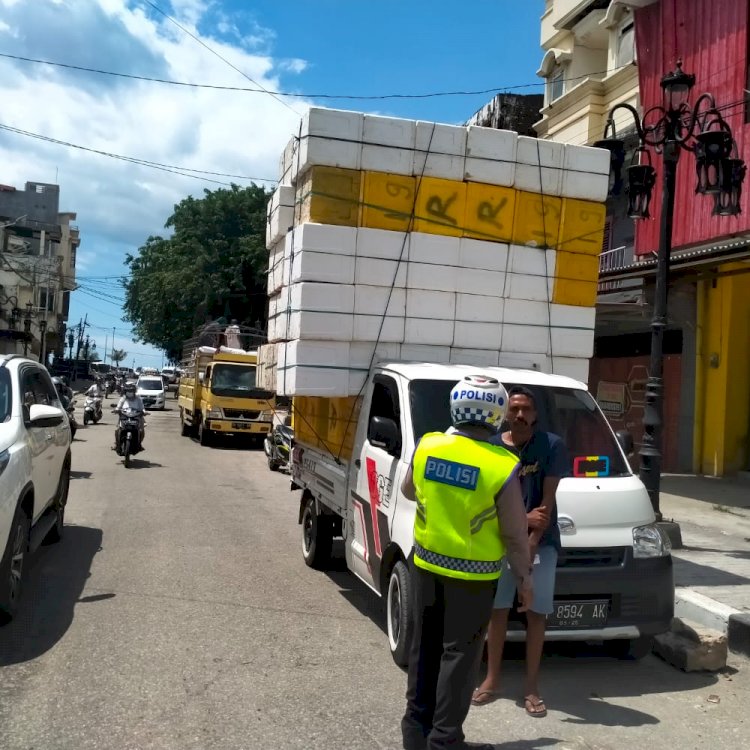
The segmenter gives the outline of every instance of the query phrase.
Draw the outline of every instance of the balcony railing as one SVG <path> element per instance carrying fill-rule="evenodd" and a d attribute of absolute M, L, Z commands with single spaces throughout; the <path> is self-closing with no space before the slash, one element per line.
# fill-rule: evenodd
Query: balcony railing
<path fill-rule="evenodd" d="M 599 275 L 606 271 L 611 271 L 623 267 L 626 263 L 626 254 L 627 246 L 623 246 L 603 252 L 599 256 Z M 598 285 L 598 292 L 616 291 L 622 288 L 622 280 L 614 280 L 612 281 L 600 281 Z"/>

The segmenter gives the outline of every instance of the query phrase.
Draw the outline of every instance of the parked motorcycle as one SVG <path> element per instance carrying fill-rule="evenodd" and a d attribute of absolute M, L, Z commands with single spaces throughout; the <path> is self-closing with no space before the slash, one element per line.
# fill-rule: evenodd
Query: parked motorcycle
<path fill-rule="evenodd" d="M 272 431 L 267 434 L 264 443 L 264 450 L 267 456 L 268 466 L 271 471 L 289 470 L 292 447 L 293 447 L 294 431 L 290 425 L 291 417 L 287 416 L 283 424 L 277 424 L 273 427 Z"/>
<path fill-rule="evenodd" d="M 71 438 L 74 439 L 78 426 L 77 421 L 75 415 L 75 401 L 70 399 L 65 406 L 66 411 L 68 415 L 71 432 Z"/>
<path fill-rule="evenodd" d="M 126 414 L 113 410 L 113 413 L 119 413 L 119 421 L 116 433 L 116 439 L 115 448 L 117 455 L 124 458 L 124 464 L 126 468 L 130 466 L 130 457 L 142 451 L 143 450 L 140 437 L 140 423 L 141 419 L 139 416 Z"/>
<path fill-rule="evenodd" d="M 101 420 L 102 416 L 102 399 L 98 397 L 87 396 L 84 403 L 83 414 L 83 423 L 85 427 L 91 420 L 95 424 Z"/>

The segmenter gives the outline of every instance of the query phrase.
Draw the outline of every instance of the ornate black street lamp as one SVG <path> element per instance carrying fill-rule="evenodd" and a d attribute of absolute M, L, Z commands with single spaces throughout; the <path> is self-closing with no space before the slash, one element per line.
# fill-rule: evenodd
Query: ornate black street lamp
<path fill-rule="evenodd" d="M 29 301 L 26 305 L 27 311 L 23 321 L 24 329 L 24 356 L 28 356 L 28 346 L 31 335 L 32 311 L 33 304 Z"/>
<path fill-rule="evenodd" d="M 739 158 L 730 127 L 723 118 L 711 94 L 703 93 L 692 108 L 687 102 L 696 77 L 684 72 L 678 60 L 675 71 L 664 76 L 661 81 L 665 104 L 649 109 L 641 119 L 636 109 L 627 104 L 616 105 L 609 113 L 603 139 L 593 145 L 610 150 L 613 178 L 610 183 L 615 190 L 622 181 L 619 176 L 624 160 L 624 142 L 616 137 L 614 114 L 625 109 L 632 115 L 640 144 L 627 171 L 629 187 L 629 217 L 636 219 L 650 218 L 649 205 L 657 174 L 651 163 L 650 148 L 663 156 L 663 187 L 655 294 L 651 327 L 652 334 L 649 373 L 646 389 L 643 421 L 644 431 L 640 453 L 640 476 L 647 489 L 657 520 L 662 521 L 659 498 L 662 457 L 663 336 L 667 323 L 667 301 L 677 165 L 682 149 L 695 153 L 697 177 L 696 193 L 714 196 L 713 215 L 734 216 L 740 212 L 741 190 L 746 171 L 745 163 Z"/>
<path fill-rule="evenodd" d="M 40 363 L 46 366 L 46 337 L 47 321 L 43 319 L 38 322 L 40 333 Z"/>

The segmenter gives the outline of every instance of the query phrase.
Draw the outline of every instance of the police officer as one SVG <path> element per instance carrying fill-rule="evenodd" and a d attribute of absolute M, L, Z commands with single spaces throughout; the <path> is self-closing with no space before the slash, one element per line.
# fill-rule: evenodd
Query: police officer
<path fill-rule="evenodd" d="M 447 433 L 428 433 L 421 438 L 402 486 L 403 495 L 416 502 L 413 558 L 410 563 L 413 596 L 414 630 L 409 663 L 406 712 L 402 720 L 403 747 L 407 750 L 489 748 L 493 746 L 466 744 L 462 727 L 469 709 L 477 671 L 504 555 L 517 581 L 521 611 L 525 611 L 532 598 L 527 520 L 517 473 L 518 459 L 511 451 L 488 442 L 503 422 L 508 400 L 505 388 L 494 378 L 475 375 L 466 377 L 451 389 L 450 406 L 453 429 Z"/>

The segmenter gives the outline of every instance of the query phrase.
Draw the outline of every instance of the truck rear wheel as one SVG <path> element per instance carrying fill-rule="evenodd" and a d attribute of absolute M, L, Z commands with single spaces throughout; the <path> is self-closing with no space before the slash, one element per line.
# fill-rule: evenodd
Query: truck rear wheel
<path fill-rule="evenodd" d="M 191 426 L 186 423 L 184 409 L 180 408 L 181 435 L 185 437 L 189 436 L 191 432 Z"/>
<path fill-rule="evenodd" d="M 387 631 L 390 649 L 393 660 L 400 667 L 407 667 L 413 634 L 411 611 L 411 582 L 408 569 L 404 561 L 398 560 L 393 567 L 389 578 L 386 602 Z"/>
<path fill-rule="evenodd" d="M 309 497 L 303 510 L 301 522 L 302 528 L 302 550 L 305 563 L 310 567 L 323 570 L 329 564 L 331 556 L 333 531 L 332 526 L 328 519 L 317 514 L 314 499 Z"/>
<path fill-rule="evenodd" d="M 210 431 L 205 425 L 205 423 L 201 416 L 198 426 L 198 435 L 199 441 L 201 446 L 207 446 L 211 445 L 212 441 L 212 436 Z"/>

